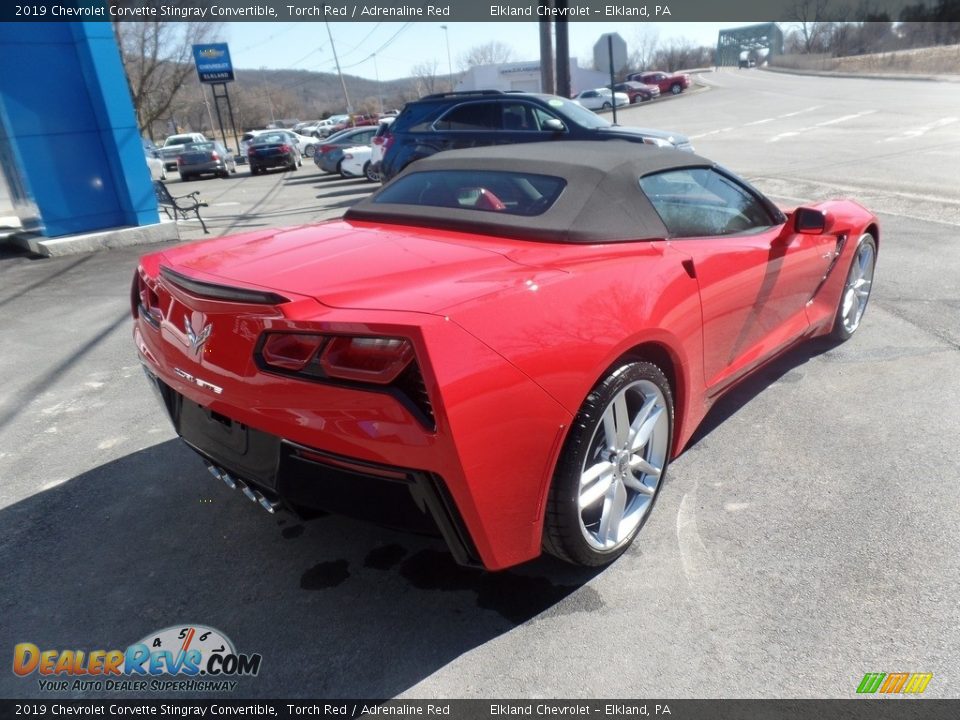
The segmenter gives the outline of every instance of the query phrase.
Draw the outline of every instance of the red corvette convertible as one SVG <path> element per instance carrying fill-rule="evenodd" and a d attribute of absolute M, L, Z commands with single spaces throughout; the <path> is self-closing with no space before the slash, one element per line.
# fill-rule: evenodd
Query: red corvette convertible
<path fill-rule="evenodd" d="M 853 201 L 832 201 L 784 213 L 754 188 L 703 157 L 658 147 L 613 142 L 519 144 L 448 152 L 421 160 L 335 221 L 289 229 L 256 232 L 172 248 L 143 257 L 132 287 L 134 337 L 142 362 L 180 436 L 206 460 L 212 474 L 269 509 L 328 510 L 440 533 L 458 561 L 498 570 L 536 557 L 542 549 L 577 564 L 609 563 L 628 547 L 650 513 L 671 458 L 681 451 L 717 396 L 757 367 L 805 338 L 829 334 L 843 341 L 857 330 L 869 298 L 879 239 L 876 217 Z"/>

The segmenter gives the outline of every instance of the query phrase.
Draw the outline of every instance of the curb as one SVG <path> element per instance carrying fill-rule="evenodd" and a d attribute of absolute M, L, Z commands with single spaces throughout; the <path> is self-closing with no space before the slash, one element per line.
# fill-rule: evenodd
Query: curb
<path fill-rule="evenodd" d="M 862 73 L 810 70 L 765 66 L 758 69 L 762 71 L 785 74 L 813 76 L 841 78 L 885 80 L 910 81 L 941 82 L 950 82 L 955 83 L 960 82 L 960 75 L 953 75 L 949 74 L 941 75 L 918 74 L 914 75 L 901 73 Z"/>
<path fill-rule="evenodd" d="M 171 221 L 144 226 L 119 228 L 91 233 L 50 238 L 31 233 L 20 232 L 7 237 L 6 242 L 18 246 L 35 254 L 47 257 L 56 257 L 90 252 L 104 249 L 156 243 L 179 239 L 177 224 Z"/>

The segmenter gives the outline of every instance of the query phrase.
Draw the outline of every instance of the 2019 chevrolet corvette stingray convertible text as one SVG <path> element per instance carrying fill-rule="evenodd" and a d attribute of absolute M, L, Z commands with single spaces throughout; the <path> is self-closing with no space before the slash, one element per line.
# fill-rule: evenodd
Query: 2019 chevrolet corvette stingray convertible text
<path fill-rule="evenodd" d="M 750 185 L 701 156 L 646 145 L 613 141 L 527 144 L 446 152 L 421 160 L 335 221 L 289 229 L 261 231 L 163 250 L 143 257 L 132 286 L 134 336 L 141 360 L 178 432 L 207 462 L 213 474 L 271 511 L 281 504 L 295 510 L 325 509 L 441 533 L 458 561 L 497 570 L 531 559 L 544 550 L 585 566 L 610 562 L 629 546 L 652 509 L 670 460 L 681 451 L 717 396 L 759 366 L 804 339 L 829 334 L 843 341 L 857 330 L 869 298 L 879 240 L 875 216 L 853 201 L 831 201 L 783 212 Z"/>

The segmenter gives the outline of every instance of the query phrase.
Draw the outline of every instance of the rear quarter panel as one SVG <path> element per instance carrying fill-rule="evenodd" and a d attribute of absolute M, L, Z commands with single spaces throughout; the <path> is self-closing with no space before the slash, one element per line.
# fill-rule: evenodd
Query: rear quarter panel
<path fill-rule="evenodd" d="M 530 243 L 531 248 L 513 253 L 512 260 L 564 270 L 539 282 L 528 280 L 511 289 L 445 309 L 451 319 L 513 364 L 553 397 L 571 416 L 576 414 L 592 387 L 645 343 L 661 347 L 671 359 L 676 380 L 674 389 L 676 420 L 674 454 L 682 448 L 705 413 L 702 377 L 702 319 L 697 282 L 682 269 L 682 257 L 664 242 L 615 243 L 604 246 L 564 246 Z"/>

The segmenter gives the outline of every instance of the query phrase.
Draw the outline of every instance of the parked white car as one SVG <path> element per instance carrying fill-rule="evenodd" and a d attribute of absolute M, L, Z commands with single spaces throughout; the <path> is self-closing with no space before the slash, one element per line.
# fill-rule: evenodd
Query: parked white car
<path fill-rule="evenodd" d="M 186 133 L 184 134 L 178 134 L 167 137 L 160 151 L 161 159 L 164 164 L 164 169 L 171 171 L 177 169 L 177 157 L 184 146 L 194 143 L 207 141 L 206 137 L 200 133 Z"/>
<path fill-rule="evenodd" d="M 381 117 L 379 123 L 378 130 L 371 142 L 371 154 L 369 166 L 366 175 L 367 179 L 372 182 L 379 182 L 381 178 L 379 169 L 385 154 L 392 140 L 390 132 L 390 128 L 396 117 Z"/>
<path fill-rule="evenodd" d="M 615 102 L 617 107 L 629 105 L 629 96 L 625 93 L 618 92 L 613 94 L 608 88 L 598 88 L 583 91 L 574 97 L 573 100 L 584 107 L 591 110 L 604 110 L 612 108 Z"/>
<path fill-rule="evenodd" d="M 368 172 L 369 170 L 372 150 L 369 145 L 351 147 L 344 150 L 341 162 L 341 176 L 352 178 L 359 177 L 366 177 L 370 179 Z"/>
<path fill-rule="evenodd" d="M 302 156 L 312 157 L 320 143 L 318 139 L 310 136 L 305 135 L 292 131 L 287 131 L 296 142 Z"/>

